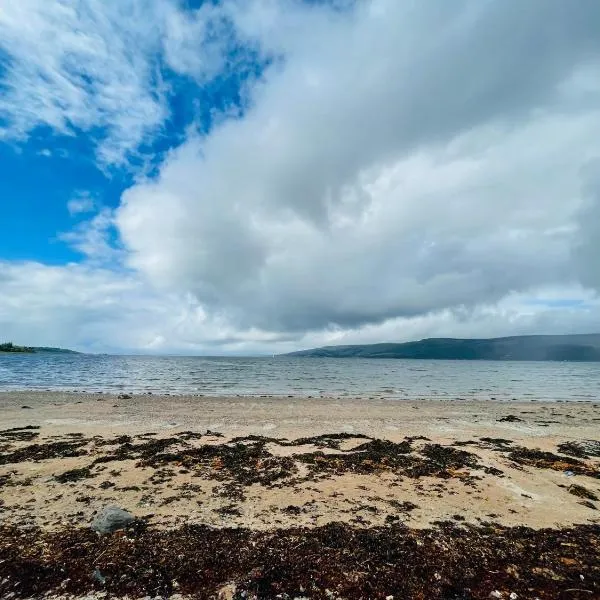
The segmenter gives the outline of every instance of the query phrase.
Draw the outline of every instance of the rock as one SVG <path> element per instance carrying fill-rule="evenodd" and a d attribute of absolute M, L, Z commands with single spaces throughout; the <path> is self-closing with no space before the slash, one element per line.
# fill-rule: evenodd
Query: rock
<path fill-rule="evenodd" d="M 32 407 L 27 405 L 24 405 L 20 408 L 25 409 L 32 409 Z"/>
<path fill-rule="evenodd" d="M 92 529 L 100 533 L 111 533 L 117 530 L 122 529 L 129 524 L 134 521 L 134 516 L 127 511 L 115 506 L 107 506 L 95 517 L 91 524 Z"/>
<path fill-rule="evenodd" d="M 489 598 L 495 599 L 499 599 L 503 598 L 503 594 L 497 590 L 494 590 L 489 594 Z"/>
<path fill-rule="evenodd" d="M 131 395 L 127 394 L 120 394 L 116 397 L 119 399 L 131 399 L 132 397 Z"/>

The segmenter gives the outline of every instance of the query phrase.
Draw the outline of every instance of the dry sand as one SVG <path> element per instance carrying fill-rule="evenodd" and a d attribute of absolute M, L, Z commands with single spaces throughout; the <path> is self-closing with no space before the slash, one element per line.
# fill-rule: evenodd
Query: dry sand
<path fill-rule="evenodd" d="M 494 521 L 508 526 L 555 527 L 600 522 L 599 503 L 590 499 L 600 495 L 600 457 L 579 458 L 581 468 L 558 449 L 559 443 L 597 440 L 600 429 L 600 403 L 432 401 L 352 400 L 256 397 L 140 396 L 120 399 L 108 394 L 31 393 L 0 393 L 1 430 L 0 442 L 0 523 L 39 526 L 48 530 L 89 523 L 95 511 L 108 504 L 118 505 L 162 528 L 194 523 L 223 527 L 245 526 L 260 530 L 306 525 L 313 528 L 337 520 L 364 527 L 399 521 L 418 529 L 442 520 L 472 523 Z M 393 463 L 400 445 L 372 455 L 374 440 L 388 440 L 398 445 L 415 436 L 407 455 L 418 467 L 400 468 Z M 518 461 L 513 451 L 532 448 L 554 454 L 543 462 L 537 454 Z M 295 439 L 341 433 L 349 434 L 343 440 L 317 439 L 301 445 L 287 445 Z M 32 426 L 30 440 L 16 440 L 7 429 Z M 248 455 L 231 454 L 233 438 L 251 450 Z M 60 477 L 68 471 L 89 468 L 85 475 Z M 590 498 L 574 494 L 574 484 L 588 490 Z M 219 447 L 208 455 L 201 449 L 207 445 Z M 48 444 L 67 443 L 67 452 Z M 365 443 L 365 450 L 352 450 Z M 442 459 L 435 454 L 442 447 Z"/>

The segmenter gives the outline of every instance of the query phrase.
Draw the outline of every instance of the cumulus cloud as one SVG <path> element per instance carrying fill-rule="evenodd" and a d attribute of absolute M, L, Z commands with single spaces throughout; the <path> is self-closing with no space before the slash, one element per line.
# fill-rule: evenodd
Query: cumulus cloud
<path fill-rule="evenodd" d="M 497 302 L 509 294 L 574 280 L 571 250 L 578 237 L 578 213 L 583 205 L 581 167 L 598 153 L 599 112 L 589 97 L 600 98 L 585 82 L 600 60 L 600 43 L 591 24 L 599 16 L 600 6 L 590 1 L 567 7 L 561 2 L 464 2 L 457 6 L 441 2 L 415 4 L 380 0 L 339 12 L 322 5 L 290 11 L 265 2 L 235 11 L 232 18 L 245 36 L 283 58 L 252 88 L 251 107 L 242 118 L 226 121 L 204 138 L 191 138 L 165 161 L 158 177 L 127 190 L 116 218 L 133 266 L 164 287 L 187 289 L 212 310 L 225 314 L 239 326 L 256 325 L 267 330 L 300 331 L 336 326 L 352 328 L 396 318 Z"/>
<path fill-rule="evenodd" d="M 168 292 L 160 293 L 133 273 L 82 265 L 50 266 L 33 262 L 20 263 L 0 261 L 0 330 L 4 339 L 31 345 L 59 345 L 92 352 L 113 352 L 239 354 L 251 354 L 293 350 L 302 347 L 341 343 L 367 343 L 388 340 L 405 341 L 430 336 L 479 336 L 544 332 L 559 333 L 564 331 L 585 332 L 592 330 L 600 317 L 600 304 L 596 298 L 581 288 L 543 290 L 535 302 L 530 296 L 512 295 L 495 305 L 481 306 L 473 311 L 445 310 L 409 318 L 393 319 L 381 324 L 352 329 L 332 328 L 316 332 L 305 332 L 294 335 L 267 332 L 254 328 L 240 330 L 218 316 L 207 313 L 192 295 Z"/>
<path fill-rule="evenodd" d="M 288 339 L 284 336 L 252 329 L 238 330 L 217 316 L 207 314 L 197 300 L 188 294 L 159 293 L 150 285 L 135 274 L 124 270 L 107 269 L 94 265 L 71 264 L 63 266 L 51 266 L 35 262 L 16 262 L 0 261 L 0 329 L 3 339 L 34 345 L 58 345 L 96 352 L 137 352 L 234 353 L 269 352 L 273 345 Z"/>
<path fill-rule="evenodd" d="M 169 92 L 155 67 L 159 62 L 202 85 L 257 55 L 269 64 L 261 75 L 244 82 L 240 110 L 222 115 L 207 133 L 189 132 L 185 141 L 168 153 L 156 176 L 141 178 L 125 192 L 115 212 L 101 212 L 64 238 L 95 262 L 47 271 L 43 265 L 13 266 L 36 271 L 32 281 L 70 279 L 113 299 L 120 346 L 148 350 L 219 348 L 242 351 L 364 341 L 400 340 L 431 335 L 486 335 L 593 330 L 599 314 L 595 292 L 600 284 L 596 262 L 600 216 L 595 170 L 600 158 L 600 92 L 596 74 L 600 65 L 600 5 L 594 0 L 566 3 L 562 0 L 427 2 L 372 0 L 366 2 L 236 1 L 204 4 L 192 12 L 174 1 L 129 0 L 118 3 L 26 0 L 0 8 L 0 42 L 10 57 L 0 107 L 5 136 L 25 136 L 41 124 L 60 132 L 104 126 L 108 132 L 99 142 L 99 162 L 118 163 L 158 132 L 169 113 Z M 81 322 L 107 324 L 81 307 Z M 101 328 L 72 324 L 104 340 Z M 110 270 L 97 257 L 108 256 L 119 265 Z M 554 305 L 547 297 L 569 298 L 573 303 Z M 28 291 L 13 282 L 11 298 Z M 109 230 L 120 237 L 117 256 L 115 249 Z M 55 316 L 55 303 L 39 310 Z M 126 308 L 117 314 L 118 298 Z"/>

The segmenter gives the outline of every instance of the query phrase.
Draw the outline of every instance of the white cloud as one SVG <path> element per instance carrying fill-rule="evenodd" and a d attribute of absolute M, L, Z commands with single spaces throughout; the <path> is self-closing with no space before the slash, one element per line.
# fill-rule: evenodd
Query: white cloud
<path fill-rule="evenodd" d="M 37 126 L 47 126 L 60 133 L 71 134 L 75 127 L 94 135 L 94 130 L 105 129 L 107 134 L 99 145 L 99 157 L 103 163 L 119 163 L 163 123 L 167 112 L 164 98 L 151 82 L 157 74 L 154 58 L 160 38 L 155 24 L 160 17 L 163 2 L 130 1 L 126 2 L 104 2 L 100 0 L 7 0 L 0 9 L 0 46 L 9 56 L 7 72 L 2 81 L 4 92 L 0 100 L 0 113 L 9 122 L 3 133 L 5 137 L 25 137 Z"/>
<path fill-rule="evenodd" d="M 98 159 L 102 165 L 123 165 L 142 143 L 152 140 L 168 116 L 168 86 L 162 81 L 160 61 L 164 59 L 173 70 L 205 80 L 217 74 L 223 62 L 222 48 L 212 31 L 222 18 L 221 14 L 209 5 L 197 11 L 183 11 L 176 0 L 126 0 L 122 1 L 86 0 L 7 0 L 0 8 L 0 47 L 7 55 L 6 72 L 2 78 L 3 93 L 0 97 L 0 115 L 7 123 L 0 131 L 0 138 L 25 138 L 40 126 L 48 126 L 57 133 L 70 135 L 79 129 L 98 139 Z"/>
<path fill-rule="evenodd" d="M 68 213 L 73 216 L 76 215 L 92 212 L 96 209 L 96 201 L 89 192 L 78 192 L 67 204 Z"/>
<path fill-rule="evenodd" d="M 225 121 L 206 138 L 192 138 L 168 157 L 157 179 L 140 183 L 125 193 L 116 220 L 130 255 L 128 263 L 165 288 L 193 292 L 209 310 L 221 312 L 241 327 L 255 326 L 274 331 L 318 330 L 333 325 L 351 328 L 396 318 L 497 302 L 508 295 L 550 285 L 571 285 L 576 279 L 572 262 L 583 198 L 582 168 L 600 152 L 600 114 L 588 95 L 600 98 L 590 86 L 570 84 L 600 62 L 600 44 L 588 21 L 600 11 L 599 5 L 586 1 L 566 13 L 562 2 L 543 2 L 545 21 L 557 27 L 538 27 L 541 4 L 463 2 L 462 11 L 441 2 L 419 4 L 379 1 L 358 5 L 355 11 L 336 13 L 320 6 L 289 12 L 268 1 L 231 13 L 246 37 L 285 57 L 252 90 L 251 107 L 242 119 Z"/>
<path fill-rule="evenodd" d="M 222 348 L 229 351 L 288 350 L 321 343 L 405 339 L 430 335 L 489 335 L 596 330 L 599 312 L 594 288 L 600 286 L 597 265 L 599 202 L 593 173 L 600 154 L 600 92 L 595 75 L 600 64 L 600 3 L 586 0 L 568 6 L 561 0 L 448 3 L 444 0 L 419 3 L 390 0 L 332 4 L 238 0 L 184 12 L 173 2 L 46 2 L 27 0 L 0 8 L 0 42 L 13 57 L 0 110 L 11 123 L 5 135 L 26 135 L 40 123 L 62 132 L 106 126 L 110 133 L 98 149 L 102 163 L 118 163 L 158 132 L 168 112 L 167 93 L 154 68 L 158 55 L 174 70 L 204 83 L 231 66 L 231 37 L 274 61 L 261 78 L 244 84 L 245 112 L 222 120 L 203 138 L 193 133 L 168 155 L 155 178 L 141 179 L 125 193 L 117 212 L 103 211 L 64 237 L 95 263 L 48 272 L 42 265 L 14 265 L 33 280 L 28 288 L 14 270 L 10 298 L 30 294 L 50 275 L 59 282 L 70 280 L 115 301 L 99 318 L 73 294 L 68 310 L 75 320 L 64 329 L 106 346 L 113 335 L 118 347 L 157 350 Z M 559 307 L 541 302 L 550 294 L 573 294 L 585 304 Z M 36 314 L 62 318 L 50 291 Z M 122 261 L 131 271 L 102 269 L 106 261 Z M 116 226 L 124 247 L 115 250 L 110 231 Z"/>
<path fill-rule="evenodd" d="M 293 336 L 271 333 L 254 328 L 239 330 L 218 316 L 208 314 L 194 298 L 185 294 L 161 293 L 132 273 L 74 264 L 58 267 L 34 263 L 0 262 L 0 331 L 4 339 L 30 345 L 54 345 L 95 352 L 113 352 L 237 354 L 269 353 L 333 343 L 363 343 L 394 340 L 402 341 L 436 335 L 459 336 L 480 336 L 537 333 L 588 332 L 594 328 L 600 317 L 600 303 L 592 295 L 577 287 L 565 291 L 539 290 L 538 303 L 522 295 L 511 295 L 496 305 L 478 307 L 474 310 L 443 311 L 350 330 L 332 329 Z M 568 305 L 544 303 L 548 297 L 583 301 L 584 307 L 576 310 Z"/>
<path fill-rule="evenodd" d="M 97 212 L 92 218 L 80 222 L 70 231 L 58 234 L 59 239 L 67 243 L 86 257 L 89 263 L 113 263 L 118 264 L 122 258 L 122 252 L 114 243 L 115 234 L 114 229 L 114 215 L 111 209 L 104 207 Z"/>

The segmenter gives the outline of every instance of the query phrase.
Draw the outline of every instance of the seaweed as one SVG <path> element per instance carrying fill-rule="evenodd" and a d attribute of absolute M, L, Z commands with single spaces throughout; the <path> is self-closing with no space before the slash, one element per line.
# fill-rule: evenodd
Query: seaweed
<path fill-rule="evenodd" d="M 21 441 L 26 442 L 31 441 L 39 436 L 39 426 L 26 426 L 24 427 L 19 427 L 7 429 L 0 431 L 0 439 L 11 441 Z"/>
<path fill-rule="evenodd" d="M 33 444 L 13 451 L 0 453 L 0 465 L 15 463 L 19 463 L 25 461 L 35 461 L 58 458 L 83 456 L 88 452 L 82 448 L 89 442 L 83 440 L 77 441 L 68 441 L 54 442 L 43 444 Z"/>
<path fill-rule="evenodd" d="M 497 419 L 498 422 L 521 422 L 524 420 L 512 414 L 499 418 L 501 419 Z"/>
<path fill-rule="evenodd" d="M 513 441 L 508 439 L 500 438 L 480 437 L 480 441 L 493 447 L 497 447 L 504 450 L 505 447 L 514 443 Z"/>
<path fill-rule="evenodd" d="M 360 439 L 371 440 L 374 438 L 361 434 L 342 432 L 340 433 L 326 434 L 315 436 L 299 438 L 280 445 L 290 446 L 313 445 L 319 448 L 327 448 L 337 450 L 339 450 L 342 442 L 349 439 Z"/>
<path fill-rule="evenodd" d="M 599 497 L 593 492 L 589 490 L 583 486 L 578 484 L 573 484 L 569 486 L 567 491 L 571 494 L 584 499 L 598 501 Z"/>
<path fill-rule="evenodd" d="M 586 440 L 582 441 L 574 441 L 562 443 L 557 446 L 559 452 L 571 456 L 578 458 L 588 458 L 591 456 L 600 457 L 600 441 L 592 440 Z"/>
<path fill-rule="evenodd" d="M 70 470 L 56 476 L 55 475 L 55 480 L 60 483 L 72 482 L 87 478 L 92 477 L 91 471 L 89 467 L 83 467 Z"/>
<path fill-rule="evenodd" d="M 168 596 L 176 591 L 201 599 L 215 598 L 227 585 L 232 597 L 261 599 L 307 597 L 317 600 L 343 597 L 349 600 L 387 597 L 436 600 L 473 600 L 487 598 L 496 590 L 499 597 L 541 598 L 591 598 L 600 596 L 600 525 L 582 525 L 566 529 L 507 528 L 492 523 L 479 526 L 442 522 L 434 529 L 412 530 L 397 522 L 369 529 L 336 523 L 312 529 L 296 528 L 259 532 L 241 528 L 218 529 L 194 524 L 171 530 L 154 530 L 137 521 L 124 532 L 98 536 L 91 530 L 72 527 L 55 532 L 0 526 L 0 596 L 17 598 L 40 597 L 48 593 L 83 594 L 102 589 L 110 596 Z"/>
<path fill-rule="evenodd" d="M 575 474 L 596 477 L 600 477 L 600 472 L 596 469 L 575 458 L 567 457 L 536 449 L 532 449 L 521 447 L 517 447 L 508 454 L 508 458 L 520 465 L 532 466 L 560 471 L 564 471 L 568 470 Z"/>

